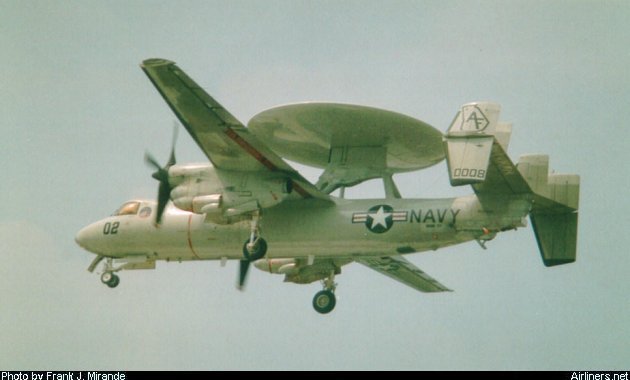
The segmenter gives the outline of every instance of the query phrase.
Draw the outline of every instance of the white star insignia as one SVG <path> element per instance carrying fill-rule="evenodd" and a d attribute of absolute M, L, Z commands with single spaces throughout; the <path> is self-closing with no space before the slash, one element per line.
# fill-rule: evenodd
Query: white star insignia
<path fill-rule="evenodd" d="M 392 213 L 385 212 L 383 206 L 381 206 L 376 213 L 369 214 L 369 215 L 372 219 L 372 224 L 370 228 L 371 229 L 373 229 L 379 225 L 384 226 L 382 227 L 387 228 L 387 224 L 386 219 L 389 217 L 391 217 Z"/>

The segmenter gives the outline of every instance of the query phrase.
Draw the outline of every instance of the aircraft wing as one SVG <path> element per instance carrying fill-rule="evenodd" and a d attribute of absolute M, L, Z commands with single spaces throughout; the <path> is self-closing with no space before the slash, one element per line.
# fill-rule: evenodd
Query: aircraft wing
<path fill-rule="evenodd" d="M 227 170 L 248 171 L 276 171 L 285 173 L 292 179 L 299 182 L 294 184 L 294 189 L 304 197 L 328 198 L 325 194 L 321 193 L 296 171 L 249 132 L 245 126 L 226 110 L 173 62 L 162 59 L 147 59 L 140 66 L 172 110 L 205 154 L 216 168 Z"/>
<path fill-rule="evenodd" d="M 434 292 L 453 291 L 446 287 L 435 279 L 428 275 L 413 264 L 401 256 L 393 256 L 369 257 L 356 259 L 354 260 L 364 265 L 396 280 L 413 288 L 422 292 Z"/>

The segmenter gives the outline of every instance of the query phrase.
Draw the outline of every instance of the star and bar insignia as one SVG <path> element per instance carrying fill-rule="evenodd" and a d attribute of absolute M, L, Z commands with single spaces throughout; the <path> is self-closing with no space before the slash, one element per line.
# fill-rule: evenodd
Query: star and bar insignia
<path fill-rule="evenodd" d="M 367 212 L 361 213 L 354 213 L 352 217 L 352 223 L 364 223 L 371 232 L 378 233 L 383 233 L 388 231 L 393 226 L 394 222 L 407 221 L 408 217 L 408 211 L 394 211 L 392 207 L 388 205 L 377 205 L 370 208 Z"/>

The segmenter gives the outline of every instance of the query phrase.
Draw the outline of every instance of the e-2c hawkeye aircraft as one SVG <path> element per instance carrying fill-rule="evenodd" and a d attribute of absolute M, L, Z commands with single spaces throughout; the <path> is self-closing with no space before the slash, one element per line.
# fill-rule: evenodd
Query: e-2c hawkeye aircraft
<path fill-rule="evenodd" d="M 475 240 L 483 247 L 500 232 L 523 228 L 529 215 L 544 265 L 551 266 L 574 262 L 576 257 L 579 175 L 549 174 L 548 155 L 525 155 L 515 165 L 506 154 L 512 125 L 499 122 L 500 105 L 488 102 L 463 104 L 445 134 L 421 121 L 395 112 L 357 105 L 311 102 L 280 106 L 258 113 L 245 127 L 170 60 L 148 58 L 140 66 L 211 163 L 176 165 L 173 145 L 169 161 L 162 167 L 148 154 L 145 160 L 156 169 L 153 177 L 159 181 L 158 200 L 134 200 L 124 203 L 113 215 L 81 229 L 75 237 L 78 245 L 97 255 L 89 267 L 90 273 L 104 260 L 101 281 L 112 289 L 119 284 L 119 270 L 154 269 L 157 261 L 240 260 L 238 288 L 243 289 L 250 264 L 263 271 L 286 276 L 283 281 L 304 284 L 321 281 L 324 289 L 316 294 L 312 303 L 317 313 L 329 313 L 335 306 L 336 277 L 347 263 L 357 262 L 423 292 L 451 291 L 403 257 L 407 255 Z M 446 158 L 450 182 L 452 186 L 471 185 L 474 195 L 440 199 L 403 199 L 393 180 L 393 174 L 424 169 Z M 385 199 L 344 199 L 344 189 L 370 179 L 383 180 Z M 324 169 L 316 184 L 310 183 L 282 158 Z"/>

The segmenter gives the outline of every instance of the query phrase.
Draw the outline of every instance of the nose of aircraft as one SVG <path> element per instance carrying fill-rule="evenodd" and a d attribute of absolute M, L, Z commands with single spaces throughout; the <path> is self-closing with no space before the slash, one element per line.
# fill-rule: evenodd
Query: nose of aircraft
<path fill-rule="evenodd" d="M 94 253 L 93 241 L 94 237 L 94 229 L 92 225 L 90 225 L 83 228 L 77 233 L 75 237 L 75 241 L 78 245 L 87 250 Z"/>

